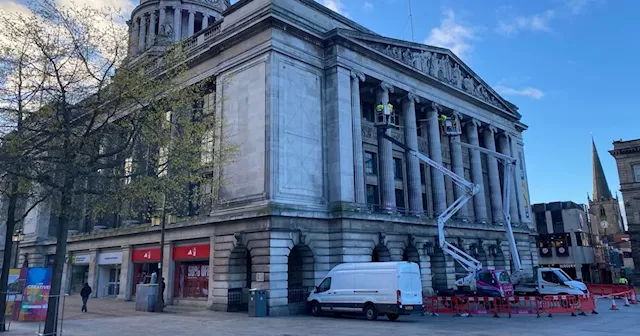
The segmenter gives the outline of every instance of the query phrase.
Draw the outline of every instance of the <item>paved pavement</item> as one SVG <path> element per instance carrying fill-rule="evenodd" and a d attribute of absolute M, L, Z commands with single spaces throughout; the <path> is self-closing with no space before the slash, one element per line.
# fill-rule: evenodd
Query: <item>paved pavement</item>
<path fill-rule="evenodd" d="M 324 335 L 339 336 L 372 335 L 454 335 L 477 336 L 522 335 L 576 335 L 585 336 L 610 334 L 633 335 L 640 329 L 640 305 L 625 307 L 619 302 L 618 311 L 609 311 L 610 301 L 602 300 L 598 303 L 599 315 L 593 315 L 572 317 L 558 314 L 551 318 L 544 316 L 538 319 L 535 315 L 515 316 L 510 319 L 506 317 L 495 319 L 489 316 L 476 316 L 469 318 L 446 316 L 423 316 L 401 317 L 397 322 L 391 322 L 383 318 L 373 322 L 357 318 L 347 318 L 298 316 L 286 317 L 248 318 L 246 314 L 205 311 L 192 308 L 170 307 L 166 313 L 159 314 L 136 312 L 132 303 L 98 299 L 90 300 L 89 313 L 85 314 L 70 311 L 74 310 L 80 311 L 79 297 L 70 297 L 66 306 L 63 336 L 105 336 L 110 335 L 129 336 L 153 333 L 157 335 L 257 335 L 271 336 Z M 6 335 L 33 335 L 38 328 L 38 324 L 30 323 L 13 323 L 10 332 Z"/>

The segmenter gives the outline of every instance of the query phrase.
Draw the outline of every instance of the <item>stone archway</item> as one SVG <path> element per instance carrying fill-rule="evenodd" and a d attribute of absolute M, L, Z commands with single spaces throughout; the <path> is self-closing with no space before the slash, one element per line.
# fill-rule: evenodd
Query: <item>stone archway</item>
<path fill-rule="evenodd" d="M 444 253 L 442 249 L 436 246 L 434 250 L 433 254 L 430 259 L 430 263 L 432 280 L 432 287 L 434 292 L 436 293 L 448 290 L 447 278 L 446 269 L 446 261 Z"/>
<path fill-rule="evenodd" d="M 391 255 L 389 250 L 385 245 L 379 244 L 373 249 L 371 256 L 371 261 L 374 262 L 387 262 L 391 261 Z"/>
<path fill-rule="evenodd" d="M 227 311 L 233 312 L 238 311 L 247 311 L 248 297 L 252 279 L 252 263 L 250 251 L 244 245 L 237 245 L 232 251 L 229 257 L 229 273 L 228 306 Z"/>
<path fill-rule="evenodd" d="M 419 253 L 416 247 L 412 245 L 409 245 L 404 249 L 403 254 L 403 261 L 407 261 L 416 263 L 420 268 L 420 258 Z"/>
<path fill-rule="evenodd" d="M 496 270 L 507 270 L 507 262 L 506 257 L 503 252 L 500 246 L 501 245 L 493 245 L 493 251 L 494 266 Z"/>
<path fill-rule="evenodd" d="M 289 304 L 301 304 L 301 308 L 303 309 L 308 295 L 315 286 L 314 267 L 314 258 L 311 248 L 304 244 L 294 246 L 291 250 L 288 257 L 287 278 L 288 283 L 287 287 L 288 293 L 287 298 Z"/>

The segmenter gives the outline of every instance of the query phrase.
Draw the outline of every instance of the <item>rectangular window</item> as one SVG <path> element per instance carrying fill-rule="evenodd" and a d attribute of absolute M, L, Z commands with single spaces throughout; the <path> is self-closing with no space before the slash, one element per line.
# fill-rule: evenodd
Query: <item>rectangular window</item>
<path fill-rule="evenodd" d="M 425 211 L 426 212 L 428 207 L 426 206 L 428 205 L 427 200 L 427 195 L 426 193 L 422 193 L 422 203 L 423 211 Z"/>
<path fill-rule="evenodd" d="M 551 213 L 553 228 L 553 232 L 556 233 L 561 233 L 565 232 L 564 227 L 564 225 L 562 215 L 562 210 L 552 210 Z"/>
<path fill-rule="evenodd" d="M 134 158 L 130 157 L 125 160 L 124 168 L 125 180 L 125 184 L 130 184 L 131 182 L 131 176 L 133 173 L 133 159 Z"/>
<path fill-rule="evenodd" d="M 366 121 L 373 122 L 375 121 L 375 113 L 373 104 L 362 102 L 361 104 L 362 112 L 362 116 Z"/>
<path fill-rule="evenodd" d="M 401 189 L 395 189 L 396 207 L 404 210 L 405 206 L 404 191 Z"/>
<path fill-rule="evenodd" d="M 393 159 L 394 168 L 393 166 L 394 172 L 394 179 L 402 181 L 403 179 L 403 172 L 402 159 L 396 158 Z"/>
<path fill-rule="evenodd" d="M 376 153 L 369 152 L 365 152 L 365 173 L 369 175 L 376 175 L 377 173 L 377 157 Z"/>
<path fill-rule="evenodd" d="M 426 183 L 426 169 L 425 164 L 420 164 L 420 180 L 422 185 L 425 185 Z"/>
<path fill-rule="evenodd" d="M 201 161 L 204 165 L 210 164 L 213 162 L 214 154 L 214 130 L 210 129 L 205 132 L 202 142 Z"/>
<path fill-rule="evenodd" d="M 582 238 L 583 237 L 583 233 L 581 232 L 575 232 L 576 239 L 577 245 L 578 246 L 584 246 L 584 242 Z"/>
<path fill-rule="evenodd" d="M 634 164 L 633 167 L 634 181 L 636 182 L 640 182 L 640 164 Z"/>
<path fill-rule="evenodd" d="M 375 185 L 366 185 L 366 190 L 367 204 L 376 205 L 378 204 L 378 187 Z"/>
<path fill-rule="evenodd" d="M 541 211 L 539 212 L 535 212 L 535 220 L 539 235 L 540 234 L 548 234 L 547 224 L 546 221 L 546 213 L 545 211 Z"/>

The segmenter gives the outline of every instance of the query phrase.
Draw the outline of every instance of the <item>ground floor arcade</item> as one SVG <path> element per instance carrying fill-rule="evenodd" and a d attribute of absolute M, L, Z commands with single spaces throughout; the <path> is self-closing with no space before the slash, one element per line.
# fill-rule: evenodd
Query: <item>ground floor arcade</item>
<path fill-rule="evenodd" d="M 167 230 L 162 273 L 166 283 L 165 300 L 168 304 L 199 305 L 222 311 L 246 311 L 250 287 L 267 289 L 269 315 L 283 315 L 299 313 L 304 310 L 306 297 L 333 266 L 346 262 L 393 261 L 412 261 L 420 266 L 423 290 L 427 294 L 454 286 L 455 279 L 464 275 L 465 271 L 437 247 L 434 226 L 357 220 L 343 220 L 334 222 L 272 218 L 268 220 L 187 226 Z M 160 252 L 158 232 L 152 228 L 136 232 L 87 235 L 71 239 L 68 246 L 69 253 L 63 273 L 66 293 L 78 292 L 83 282 L 88 282 L 93 288 L 96 297 L 114 296 L 124 300 L 131 300 L 135 297 L 137 284 L 149 282 L 153 273 L 158 271 Z M 485 267 L 511 270 L 511 255 L 502 227 L 464 228 L 450 229 L 450 240 L 482 262 Z M 537 262 L 537 251 L 533 237 L 528 232 L 517 233 L 519 254 L 528 273 Z M 28 252 L 33 267 L 53 251 L 54 245 L 46 246 L 25 246 L 20 253 Z"/>

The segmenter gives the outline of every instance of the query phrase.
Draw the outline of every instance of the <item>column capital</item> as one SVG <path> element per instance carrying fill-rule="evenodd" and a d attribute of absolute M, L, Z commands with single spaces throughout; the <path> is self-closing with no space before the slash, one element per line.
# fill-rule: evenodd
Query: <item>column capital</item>
<path fill-rule="evenodd" d="M 453 110 L 452 115 L 460 121 L 462 121 L 468 119 L 465 115 L 460 112 L 456 110 Z"/>
<path fill-rule="evenodd" d="M 490 124 L 487 124 L 483 126 L 483 131 L 487 131 L 493 133 L 495 136 L 498 132 L 498 128 Z"/>
<path fill-rule="evenodd" d="M 442 111 L 442 107 L 439 103 L 433 102 L 432 101 L 431 106 L 432 110 L 436 112 L 440 112 Z"/>
<path fill-rule="evenodd" d="M 352 79 L 361 81 L 362 83 L 365 79 L 365 74 L 361 72 L 353 70 L 351 70 L 351 74 L 350 74 Z"/>
<path fill-rule="evenodd" d="M 482 122 L 477 119 L 471 117 L 464 120 L 466 121 L 463 124 L 463 126 L 473 126 L 477 128 L 481 128 L 482 126 Z"/>
<path fill-rule="evenodd" d="M 380 88 L 381 89 L 389 92 L 390 93 L 394 93 L 394 89 L 393 85 L 390 84 L 386 82 L 381 82 L 379 86 Z"/>
<path fill-rule="evenodd" d="M 415 103 L 420 103 L 420 98 L 414 93 L 410 92 L 406 95 L 405 99 L 406 99 Z"/>

